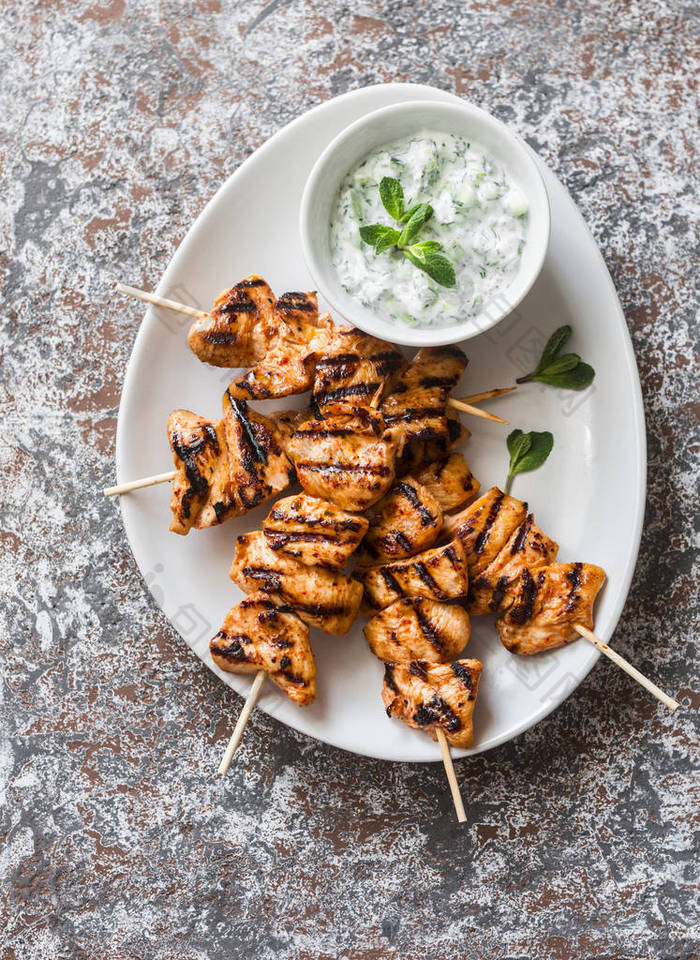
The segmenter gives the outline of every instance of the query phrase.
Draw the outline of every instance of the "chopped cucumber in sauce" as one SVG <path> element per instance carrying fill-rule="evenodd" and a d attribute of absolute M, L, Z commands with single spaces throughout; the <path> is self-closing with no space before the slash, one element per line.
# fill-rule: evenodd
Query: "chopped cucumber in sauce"
<path fill-rule="evenodd" d="M 481 149 L 457 136 L 426 132 L 384 146 L 361 162 L 346 178 L 339 191 L 331 221 L 331 247 L 333 263 L 341 283 L 347 292 L 380 314 L 386 321 L 413 326 L 448 326 L 478 314 L 493 296 L 505 288 L 517 271 L 528 231 L 528 202 L 509 178 L 505 170 Z M 440 241 L 455 267 L 457 286 L 446 290 L 400 255 L 389 252 L 376 255 L 372 247 L 358 240 L 360 225 L 378 223 L 395 226 L 380 200 L 378 185 L 383 176 L 393 176 L 402 183 L 406 205 L 429 201 L 435 213 L 421 231 L 420 239 Z"/>

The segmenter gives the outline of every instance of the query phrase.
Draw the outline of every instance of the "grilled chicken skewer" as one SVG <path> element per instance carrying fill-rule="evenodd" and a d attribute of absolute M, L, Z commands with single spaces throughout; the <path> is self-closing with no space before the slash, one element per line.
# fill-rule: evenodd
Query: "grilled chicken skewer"
<path fill-rule="evenodd" d="M 494 487 L 459 513 L 446 519 L 445 532 L 460 541 L 463 547 L 469 572 L 470 584 L 467 606 L 472 614 L 501 613 L 496 624 L 501 640 L 508 649 L 515 653 L 530 655 L 567 644 L 583 636 L 672 711 L 680 705 L 596 636 L 592 631 L 595 599 L 605 579 L 605 571 L 591 564 L 554 562 L 559 546 L 537 527 L 527 505 Z"/>

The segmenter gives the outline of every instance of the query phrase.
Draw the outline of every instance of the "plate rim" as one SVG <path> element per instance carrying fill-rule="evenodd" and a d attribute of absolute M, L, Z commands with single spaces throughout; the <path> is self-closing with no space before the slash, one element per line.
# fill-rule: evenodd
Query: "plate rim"
<path fill-rule="evenodd" d="M 646 427 L 641 385 L 630 333 L 614 283 L 598 245 L 581 212 L 565 186 L 528 144 L 538 163 L 547 188 L 552 184 L 563 192 L 589 241 L 599 265 L 603 267 L 607 285 L 622 331 L 622 350 L 632 386 L 632 414 L 637 452 L 635 464 L 637 479 L 632 538 L 626 566 L 619 579 L 622 588 L 605 627 L 596 631 L 604 643 L 609 641 L 617 626 L 628 597 L 637 562 L 645 515 L 647 466 L 646 451 Z M 258 157 L 274 148 L 278 139 L 296 124 L 312 115 L 332 110 L 337 104 L 378 90 L 400 93 L 412 92 L 427 99 L 442 99 L 464 103 L 464 98 L 430 85 L 394 82 L 360 87 L 325 101 L 294 117 L 258 147 L 224 180 L 204 206 L 173 253 L 155 289 L 158 294 L 166 288 L 179 260 L 195 242 L 220 198 L 233 188 L 233 180 Z M 601 655 L 595 647 L 590 646 L 588 660 L 579 666 L 575 681 L 564 687 L 561 696 L 545 703 L 541 709 L 490 742 L 479 747 L 452 751 L 455 760 L 487 752 L 513 740 L 540 722 L 565 702 L 586 678 Z M 115 447 L 115 462 L 117 483 L 123 482 L 122 467 L 125 446 L 127 397 L 131 392 L 136 366 L 136 359 L 146 335 L 148 307 L 141 319 L 125 369 L 118 414 Z M 432 758 L 392 757 L 378 750 L 366 749 L 361 751 L 313 733 L 308 733 L 278 717 L 260 701 L 258 709 L 302 735 L 356 755 L 402 763 L 440 763 L 441 756 L 438 744 L 434 744 L 436 754 Z M 146 588 L 148 583 L 134 546 L 135 531 L 129 518 L 127 501 L 120 497 L 120 511 L 128 543 Z M 162 611 L 174 632 L 184 640 L 168 616 Z M 239 691 L 236 684 L 226 685 L 244 697 L 247 691 Z M 158 606 L 149 587 L 151 602 Z M 211 664 L 202 661 L 210 670 Z"/>

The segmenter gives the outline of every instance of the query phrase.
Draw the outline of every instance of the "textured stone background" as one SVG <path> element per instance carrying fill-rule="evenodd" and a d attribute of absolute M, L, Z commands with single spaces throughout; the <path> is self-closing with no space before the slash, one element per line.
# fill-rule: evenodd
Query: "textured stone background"
<path fill-rule="evenodd" d="M 691 4 L 615 2 L 302 2 L 5 0 L 0 16 L 1 234 L 3 380 L 1 390 L 3 724 L 0 757 L 0 959 L 293 958 L 685 958 L 699 956 L 694 841 L 699 802 L 691 782 L 698 699 L 693 697 L 698 622 L 694 559 L 697 352 L 693 280 L 695 69 Z M 140 314 L 109 295 L 116 276 L 154 284 L 189 225 L 224 178 L 272 132 L 317 102 L 362 85 L 396 79 L 427 82 L 469 97 L 519 129 L 569 187 L 598 241 L 622 299 L 640 366 L 649 434 L 649 498 L 640 562 L 614 645 L 683 699 L 683 711 L 673 719 L 620 673 L 602 663 L 555 714 L 512 744 L 459 764 L 470 824 L 456 828 L 440 766 L 394 766 L 326 749 L 255 713 L 233 771 L 222 783 L 212 777 L 230 723 L 232 694 L 179 642 L 153 602 L 130 556 L 116 505 L 98 494 L 113 475 L 113 447 L 121 384 Z"/>

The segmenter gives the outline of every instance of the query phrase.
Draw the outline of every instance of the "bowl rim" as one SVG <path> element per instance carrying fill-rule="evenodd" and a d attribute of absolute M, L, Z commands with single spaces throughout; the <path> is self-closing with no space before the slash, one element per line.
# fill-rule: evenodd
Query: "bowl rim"
<path fill-rule="evenodd" d="M 492 114 L 470 102 L 450 103 L 418 98 L 371 111 L 343 128 L 328 144 L 318 157 L 306 179 L 299 210 L 299 230 L 304 261 L 319 292 L 339 318 L 377 337 L 408 346 L 441 346 L 473 338 L 493 328 L 515 310 L 532 288 L 544 265 L 551 234 L 551 211 L 547 189 L 534 152 L 521 136 Z M 474 117 L 488 125 L 515 148 L 521 161 L 529 170 L 534 184 L 535 196 L 527 195 L 531 207 L 537 204 L 542 214 L 542 223 L 538 238 L 539 249 L 529 274 L 517 273 L 509 286 L 520 279 L 516 298 L 510 298 L 506 307 L 487 317 L 484 313 L 452 325 L 443 327 L 422 326 L 412 327 L 388 323 L 358 301 L 354 300 L 332 276 L 317 254 L 311 222 L 311 213 L 318 184 L 331 160 L 362 129 L 375 123 L 384 115 L 409 114 L 427 106 L 437 115 Z M 374 148 L 387 141 L 378 140 Z M 344 177 L 353 164 L 348 164 Z"/>

